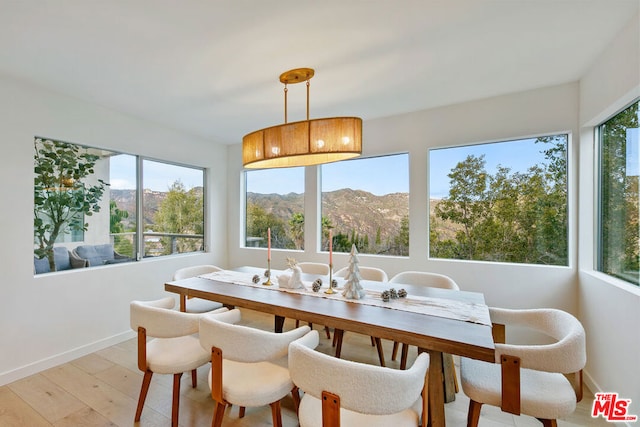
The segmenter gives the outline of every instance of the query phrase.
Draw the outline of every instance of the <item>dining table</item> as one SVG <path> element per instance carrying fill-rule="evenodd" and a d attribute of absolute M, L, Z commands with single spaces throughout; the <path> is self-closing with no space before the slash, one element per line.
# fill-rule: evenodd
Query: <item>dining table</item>
<path fill-rule="evenodd" d="M 447 362 L 446 353 L 493 363 L 495 359 L 495 349 L 488 309 L 482 293 L 425 287 L 414 285 L 363 280 L 359 282 L 371 297 L 366 301 L 353 301 L 342 296 L 343 279 L 335 279 L 338 285 L 332 294 L 327 294 L 329 277 L 303 273 L 302 279 L 306 289 L 283 289 L 278 286 L 278 275 L 286 275 L 286 271 L 270 270 L 271 284 L 266 286 L 265 268 L 244 266 L 221 272 L 165 283 L 165 290 L 179 295 L 181 311 L 185 309 L 186 298 L 195 297 L 219 302 L 229 307 L 240 307 L 274 315 L 274 331 L 282 332 L 285 318 L 290 318 L 314 324 L 320 324 L 339 331 L 350 331 L 416 346 L 419 350 L 429 352 L 430 362 L 427 378 L 428 384 L 428 397 L 425 401 L 423 424 L 435 427 L 444 427 L 446 423 L 444 407 L 446 386 L 443 371 Z M 377 297 L 392 287 L 397 291 L 401 289 L 407 294 L 408 309 L 401 305 L 386 302 Z M 323 282 L 321 289 L 314 293 L 311 284 L 317 279 Z M 436 308 L 432 313 L 429 306 Z M 243 280 L 230 280 L 239 277 Z"/>

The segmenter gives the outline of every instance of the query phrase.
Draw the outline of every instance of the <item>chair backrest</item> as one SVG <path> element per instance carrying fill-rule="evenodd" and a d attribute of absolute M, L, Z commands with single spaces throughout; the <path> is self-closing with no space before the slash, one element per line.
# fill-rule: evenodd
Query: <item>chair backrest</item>
<path fill-rule="evenodd" d="M 359 271 L 362 279 L 375 281 L 386 282 L 388 281 L 388 276 L 384 270 L 375 267 L 359 266 Z M 335 273 L 335 277 L 346 277 L 348 271 L 348 267 L 344 267 Z"/>
<path fill-rule="evenodd" d="M 212 347 L 220 348 L 225 359 L 246 363 L 254 363 L 279 359 L 287 355 L 289 344 L 293 341 L 305 335 L 310 329 L 307 325 L 282 333 L 271 332 L 237 324 L 241 319 L 240 310 L 234 309 L 223 313 L 202 316 L 200 320 L 199 336 L 202 347 L 210 351 Z"/>
<path fill-rule="evenodd" d="M 329 275 L 330 269 L 329 264 L 310 262 L 299 262 L 298 265 L 303 273 L 311 274 L 324 275 Z"/>
<path fill-rule="evenodd" d="M 500 355 L 505 354 L 521 358 L 521 367 L 537 370 L 567 374 L 575 373 L 583 369 L 586 363 L 586 335 L 583 327 L 579 320 L 567 312 L 556 309 L 520 309 L 516 310 L 490 307 L 490 314 L 492 322 L 512 326 L 523 326 L 541 332 L 555 340 L 552 344 L 521 345 L 496 343 L 496 362 L 500 364 Z"/>
<path fill-rule="evenodd" d="M 448 276 L 436 273 L 416 271 L 406 271 L 397 274 L 388 281 L 394 283 L 414 285 L 418 285 L 430 287 L 455 290 L 459 290 L 459 287 L 454 280 Z"/>
<path fill-rule="evenodd" d="M 169 338 L 188 335 L 198 332 L 198 322 L 201 315 L 181 312 L 174 310 L 175 300 L 173 297 L 166 297 L 161 299 L 150 301 L 132 301 L 130 304 L 130 326 L 136 332 L 140 326 L 146 329 L 146 336 L 160 338 Z M 228 309 L 220 309 L 225 311 Z"/>
<path fill-rule="evenodd" d="M 175 271 L 173 276 L 173 280 L 178 280 L 185 279 L 197 276 L 223 270 L 217 266 L 211 265 L 197 265 L 195 266 L 185 267 Z"/>
<path fill-rule="evenodd" d="M 339 396 L 341 407 L 358 413 L 380 415 L 397 413 L 409 408 L 417 401 L 424 386 L 425 378 L 429 363 L 429 355 L 421 352 L 410 369 L 402 370 L 388 368 L 341 359 L 318 352 L 295 340 L 289 347 L 289 368 L 292 382 L 306 393 L 318 399 L 322 398 L 322 392 L 327 391 Z"/>

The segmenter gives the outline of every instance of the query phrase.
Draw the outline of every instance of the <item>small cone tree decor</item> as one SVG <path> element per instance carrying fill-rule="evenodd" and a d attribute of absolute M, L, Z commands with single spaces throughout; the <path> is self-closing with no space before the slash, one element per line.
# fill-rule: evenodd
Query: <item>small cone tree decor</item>
<path fill-rule="evenodd" d="M 352 246 L 347 274 L 345 277 L 346 281 L 342 295 L 347 298 L 352 299 L 363 299 L 366 293 L 360 282 L 362 278 L 359 271 L 359 267 L 358 252 L 356 246 L 352 244 Z"/>

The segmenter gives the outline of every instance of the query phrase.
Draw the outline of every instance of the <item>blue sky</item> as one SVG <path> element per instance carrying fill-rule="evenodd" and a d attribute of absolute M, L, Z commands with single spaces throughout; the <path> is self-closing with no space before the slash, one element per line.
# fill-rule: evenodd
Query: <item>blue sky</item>
<path fill-rule="evenodd" d="M 167 191 L 176 180 L 180 180 L 185 186 L 187 190 L 197 186 L 203 186 L 203 175 L 202 170 L 190 168 L 153 161 L 147 160 L 143 160 L 143 172 L 144 188 L 159 191 Z M 112 189 L 135 189 L 136 171 L 136 160 L 134 156 L 124 154 L 110 157 L 110 184 Z"/>
<path fill-rule="evenodd" d="M 485 155 L 486 168 L 489 173 L 494 173 L 498 164 L 511 167 L 512 171 L 525 171 L 535 164 L 544 162 L 544 155 L 539 152 L 544 148 L 544 144 L 535 144 L 535 139 L 531 139 L 465 146 L 430 150 L 428 155 L 425 151 L 425 162 L 429 155 L 429 176 L 431 197 L 440 198 L 448 195 L 449 180 L 447 176 L 457 163 L 464 160 L 469 155 Z M 344 187 L 368 191 L 377 195 L 382 195 L 397 192 L 408 192 L 408 155 L 394 155 L 346 161 L 322 165 L 321 169 L 322 191 L 333 191 Z M 248 191 L 266 194 L 271 193 L 286 194 L 290 192 L 299 193 L 304 192 L 304 168 L 299 168 L 278 169 L 251 171 L 247 174 Z"/>

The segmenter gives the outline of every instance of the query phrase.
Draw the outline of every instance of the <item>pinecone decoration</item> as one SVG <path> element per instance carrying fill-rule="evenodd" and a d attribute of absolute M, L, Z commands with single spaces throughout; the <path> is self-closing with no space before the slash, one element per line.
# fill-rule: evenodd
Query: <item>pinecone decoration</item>
<path fill-rule="evenodd" d="M 259 283 L 260 279 L 260 278 L 256 273 L 252 278 L 252 282 L 255 284 Z"/>
<path fill-rule="evenodd" d="M 316 282 L 320 284 L 321 287 L 322 283 L 323 283 L 321 278 L 316 278 L 318 279 L 315 279 L 314 283 Z"/>
<path fill-rule="evenodd" d="M 320 289 L 322 285 L 322 281 L 319 279 L 317 279 L 313 282 L 312 287 L 313 292 L 319 292 Z"/>
<path fill-rule="evenodd" d="M 331 285 L 333 288 L 337 288 L 338 284 L 337 280 L 336 279 L 332 279 L 331 284 Z"/>
<path fill-rule="evenodd" d="M 269 269 L 267 269 L 266 271 L 265 269 L 264 276 L 265 277 L 269 278 L 271 273 Z"/>
<path fill-rule="evenodd" d="M 398 290 L 398 297 L 401 298 L 405 298 L 407 295 L 407 291 L 403 288 Z"/>
<path fill-rule="evenodd" d="M 386 290 L 381 293 L 381 297 L 384 302 L 389 302 L 390 298 L 390 292 L 387 290 Z"/>
<path fill-rule="evenodd" d="M 392 299 L 396 299 L 398 298 L 398 294 L 394 287 L 389 290 L 390 298 Z"/>

